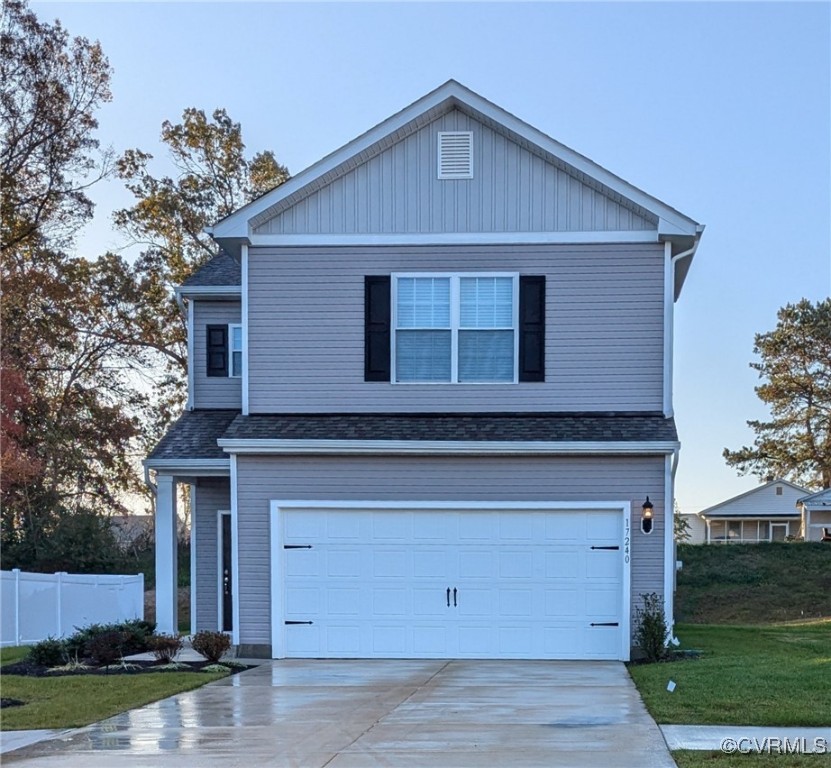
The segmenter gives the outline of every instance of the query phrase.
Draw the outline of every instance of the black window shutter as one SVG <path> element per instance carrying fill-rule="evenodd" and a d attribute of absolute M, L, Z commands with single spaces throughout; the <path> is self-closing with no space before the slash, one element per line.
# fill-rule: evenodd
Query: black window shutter
<path fill-rule="evenodd" d="M 207 325 L 206 330 L 207 356 L 207 377 L 228 377 L 228 329 L 227 325 Z"/>
<path fill-rule="evenodd" d="M 391 341 L 390 331 L 391 321 L 391 277 L 387 276 L 365 276 L 365 381 L 390 381 L 391 373 L 390 353 Z"/>
<path fill-rule="evenodd" d="M 543 382 L 545 378 L 545 276 L 520 276 L 519 305 L 519 382 Z"/>

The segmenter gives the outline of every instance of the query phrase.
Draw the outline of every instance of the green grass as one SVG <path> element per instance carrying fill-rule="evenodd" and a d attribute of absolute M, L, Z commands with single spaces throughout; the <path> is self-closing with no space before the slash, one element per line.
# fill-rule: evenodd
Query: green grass
<path fill-rule="evenodd" d="M 650 712 L 659 723 L 684 724 L 728 724 L 784 726 L 828 726 L 831 709 L 831 620 L 808 623 L 757 627 L 678 625 L 675 630 L 684 648 L 702 650 L 702 658 L 662 664 L 632 666 L 628 669 Z M 665 689 L 669 680 L 675 681 L 677 688 L 671 693 Z"/>
<path fill-rule="evenodd" d="M 22 660 L 28 653 L 30 649 L 30 646 L 19 646 L 15 647 L 8 647 L 0 648 L 0 666 Z"/>
<path fill-rule="evenodd" d="M 831 546 L 823 543 L 765 543 L 740 545 L 678 546 L 678 558 L 685 565 L 678 573 L 675 618 L 677 622 L 709 624 L 765 624 L 831 616 Z"/>
<path fill-rule="evenodd" d="M 180 673 L 170 672 L 129 675 L 97 676 L 73 676 L 37 678 L 8 675 L 3 675 L 0 681 L 3 697 L 26 701 L 24 706 L 5 708 L 2 712 L 0 730 L 49 729 L 62 729 L 83 726 L 178 693 L 190 690 L 225 676 L 221 673 Z"/>
<path fill-rule="evenodd" d="M 671 753 L 679 768 L 829 768 L 831 764 L 831 754 L 821 755 L 799 755 L 755 754 L 743 755 L 739 754 L 729 755 L 718 752 L 682 750 Z"/>

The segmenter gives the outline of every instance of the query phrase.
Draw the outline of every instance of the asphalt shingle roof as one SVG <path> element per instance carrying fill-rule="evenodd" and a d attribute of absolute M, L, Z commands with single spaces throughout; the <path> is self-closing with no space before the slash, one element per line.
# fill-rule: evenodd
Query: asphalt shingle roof
<path fill-rule="evenodd" d="M 207 286 L 241 286 L 241 272 L 240 265 L 230 256 L 222 252 L 197 270 L 183 282 L 182 287 Z"/>
<path fill-rule="evenodd" d="M 506 413 L 500 414 L 474 413 L 470 414 L 304 414 L 236 416 L 222 437 L 228 439 L 394 440 L 467 441 L 562 441 L 566 442 L 673 441 L 678 439 L 674 421 L 658 413 Z"/>
<path fill-rule="evenodd" d="M 185 411 L 175 423 L 171 425 L 167 432 L 150 454 L 147 459 L 224 459 L 228 457 L 217 444 L 217 439 L 221 437 L 235 417 L 239 414 L 239 410 L 196 410 Z"/>

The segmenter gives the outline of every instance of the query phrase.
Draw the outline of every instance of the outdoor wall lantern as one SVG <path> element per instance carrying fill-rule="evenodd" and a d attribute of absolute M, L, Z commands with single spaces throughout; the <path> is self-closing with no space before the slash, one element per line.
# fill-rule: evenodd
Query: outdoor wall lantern
<path fill-rule="evenodd" d="M 652 532 L 653 526 L 653 512 L 654 506 L 647 495 L 646 500 L 642 506 L 642 512 L 641 529 L 644 534 L 648 534 Z"/>

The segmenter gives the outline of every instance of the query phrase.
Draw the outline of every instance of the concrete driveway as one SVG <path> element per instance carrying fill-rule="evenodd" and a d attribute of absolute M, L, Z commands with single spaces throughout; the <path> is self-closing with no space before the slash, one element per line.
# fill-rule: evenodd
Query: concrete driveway
<path fill-rule="evenodd" d="M 615 662 L 471 661 L 288 661 L 276 662 L 124 714 L 67 735 L 4 755 L 3 764 L 39 768 L 78 766 L 85 768 L 209 768 L 298 766 L 304 768 L 370 768 L 374 766 L 464 768 L 545 766 L 639 768 L 674 766 L 658 727 L 647 713 L 623 665 Z"/>

